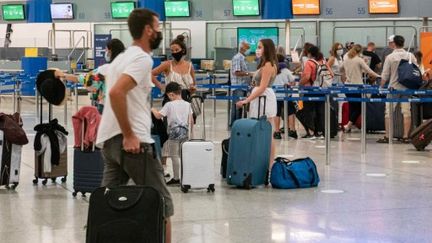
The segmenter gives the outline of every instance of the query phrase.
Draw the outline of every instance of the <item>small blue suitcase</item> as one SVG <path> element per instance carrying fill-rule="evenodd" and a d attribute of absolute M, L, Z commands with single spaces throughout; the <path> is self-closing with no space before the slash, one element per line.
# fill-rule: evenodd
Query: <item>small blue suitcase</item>
<path fill-rule="evenodd" d="M 85 193 L 91 193 L 95 190 L 100 187 L 103 177 L 104 165 L 104 161 L 100 150 L 95 147 L 95 142 L 93 142 L 91 148 L 85 148 L 82 140 L 81 143 L 81 147 L 74 149 L 74 164 L 73 179 L 74 177 L 73 186 L 74 191 L 72 194 L 75 198 L 78 192 L 82 192 L 82 196 L 85 196 Z M 85 126 L 83 121 L 81 128 L 81 139 L 84 135 Z"/>
<path fill-rule="evenodd" d="M 234 122 L 231 132 L 229 147 L 227 173 L 227 184 L 249 189 L 256 186 L 265 184 L 266 174 L 269 166 L 271 145 L 272 127 L 266 116 L 263 116 L 258 119 L 241 119 Z"/>
<path fill-rule="evenodd" d="M 101 150 L 97 149 L 93 151 L 82 151 L 81 148 L 75 148 L 74 153 L 74 169 L 73 176 L 74 180 L 73 185 L 74 190 L 73 194 L 74 198 L 80 191 L 84 197 L 86 193 L 92 193 L 96 189 L 100 187 L 102 182 L 104 166 L 104 162 L 101 154 Z"/>

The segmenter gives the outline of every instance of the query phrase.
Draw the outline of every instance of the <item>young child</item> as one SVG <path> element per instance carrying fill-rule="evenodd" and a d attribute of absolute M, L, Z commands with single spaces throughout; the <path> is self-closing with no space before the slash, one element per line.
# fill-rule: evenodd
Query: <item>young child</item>
<path fill-rule="evenodd" d="M 183 100 L 181 95 L 182 89 L 178 83 L 172 82 L 166 86 L 165 92 L 171 101 L 166 103 L 160 111 L 158 111 L 153 107 L 152 112 L 157 119 L 167 118 L 168 124 L 168 138 L 163 147 L 162 156 L 171 158 L 173 166 L 173 178 L 167 182 L 167 185 L 179 185 L 180 181 L 179 173 L 180 171 L 180 147 L 182 142 L 188 139 L 189 124 L 191 124 L 192 114 L 190 103 Z"/>
<path fill-rule="evenodd" d="M 278 64 L 278 72 L 273 85 L 282 86 L 295 85 L 295 78 L 292 73 L 288 68 L 285 62 L 285 56 L 281 54 L 277 54 Z M 288 136 L 297 139 L 298 136 L 295 127 L 295 116 L 296 110 L 293 102 L 289 100 L 288 105 L 288 121 L 284 121 L 288 126 Z M 281 117 L 283 113 L 284 107 L 284 101 L 278 99 L 277 103 L 277 115 L 274 120 L 275 122 L 275 131 L 273 135 L 274 139 L 282 139 L 281 131 L 280 126 Z M 277 99 L 284 98 L 285 94 L 276 93 Z"/>

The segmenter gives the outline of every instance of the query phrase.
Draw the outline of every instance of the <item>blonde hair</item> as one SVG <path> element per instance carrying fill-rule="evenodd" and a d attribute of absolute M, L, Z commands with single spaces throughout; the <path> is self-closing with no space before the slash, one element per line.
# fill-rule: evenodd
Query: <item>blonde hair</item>
<path fill-rule="evenodd" d="M 350 50 L 348 53 L 348 57 L 351 59 L 358 55 L 362 52 L 362 46 L 358 44 L 355 44 Z"/>

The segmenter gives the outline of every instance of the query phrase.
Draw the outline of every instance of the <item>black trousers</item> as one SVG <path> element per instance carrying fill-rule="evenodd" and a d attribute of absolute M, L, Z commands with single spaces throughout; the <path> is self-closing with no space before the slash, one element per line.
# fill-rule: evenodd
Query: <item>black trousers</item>
<path fill-rule="evenodd" d="M 324 132 L 325 105 L 324 101 L 315 102 L 317 101 L 305 101 L 304 103 L 304 107 L 305 111 L 309 114 L 308 117 L 312 120 L 307 123 L 311 123 L 315 126 L 313 128 L 309 127 L 306 128 L 313 130 L 314 130 L 315 135 L 317 135 Z M 322 95 L 305 95 L 305 97 L 322 97 Z"/>
<path fill-rule="evenodd" d="M 361 114 L 361 102 L 349 102 L 349 121 L 351 121 L 354 125 Z M 347 94 L 345 95 L 349 98 L 361 98 L 361 94 Z"/>

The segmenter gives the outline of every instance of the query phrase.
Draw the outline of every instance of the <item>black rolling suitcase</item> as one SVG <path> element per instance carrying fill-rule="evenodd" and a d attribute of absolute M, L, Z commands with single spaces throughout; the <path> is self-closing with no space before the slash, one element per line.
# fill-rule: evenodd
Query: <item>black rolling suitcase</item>
<path fill-rule="evenodd" d="M 103 188 L 98 188 L 91 194 L 87 226 L 87 236 L 86 243 L 160 243 L 165 242 L 164 202 L 163 196 L 155 189 L 151 187 L 141 186 L 123 186 L 111 189 Z"/>
<path fill-rule="evenodd" d="M 222 150 L 221 166 L 220 173 L 225 180 L 226 177 L 227 170 L 228 156 L 229 152 L 229 148 L 230 138 L 223 140 L 221 144 Z"/>

